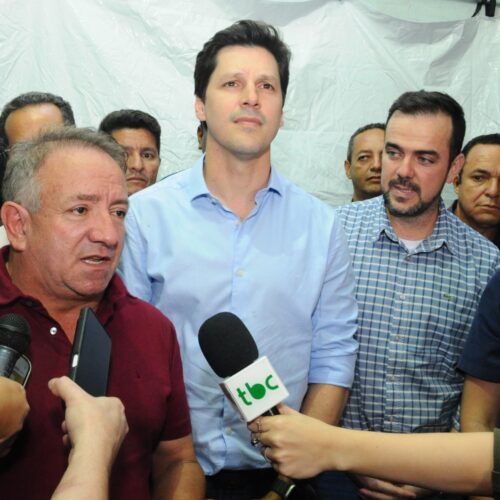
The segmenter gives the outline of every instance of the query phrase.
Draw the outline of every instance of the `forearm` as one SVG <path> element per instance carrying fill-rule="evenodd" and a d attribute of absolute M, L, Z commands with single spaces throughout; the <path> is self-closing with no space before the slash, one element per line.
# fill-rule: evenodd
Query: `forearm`
<path fill-rule="evenodd" d="M 327 468 L 352 472 L 432 489 L 461 493 L 467 492 L 481 494 L 491 493 L 491 473 L 493 466 L 493 433 L 457 434 L 453 433 L 411 434 L 404 435 L 337 429 L 332 429 L 337 432 L 329 434 L 328 448 L 336 451 L 330 454 Z"/>
<path fill-rule="evenodd" d="M 301 412 L 331 425 L 337 425 L 342 414 L 348 395 L 348 390 L 342 387 L 326 384 L 310 384 L 301 408 Z"/>
<path fill-rule="evenodd" d="M 108 500 L 108 481 L 113 457 L 109 454 L 107 450 L 97 450 L 92 447 L 87 447 L 87 449 L 75 450 L 71 453 L 68 467 L 52 497 L 52 500 L 84 500 L 91 498 L 94 500 Z M 95 452 L 102 451 L 101 455 Z"/>
<path fill-rule="evenodd" d="M 162 474 L 156 476 L 154 480 L 153 495 L 153 500 L 165 500 L 169 499 L 182 500 L 190 500 L 203 499 L 205 490 L 205 480 L 203 472 L 198 463 L 194 460 L 187 460 L 171 464 L 164 470 Z"/>
<path fill-rule="evenodd" d="M 464 432 L 477 432 L 492 431 L 496 425 L 497 419 L 500 414 L 500 384 L 486 381 L 469 376 L 466 376 L 461 404 L 461 418 L 460 416 L 461 430 Z"/>

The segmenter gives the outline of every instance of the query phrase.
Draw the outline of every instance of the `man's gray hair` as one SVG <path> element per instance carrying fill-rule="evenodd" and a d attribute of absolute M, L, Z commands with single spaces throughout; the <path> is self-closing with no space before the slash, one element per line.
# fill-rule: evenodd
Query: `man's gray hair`
<path fill-rule="evenodd" d="M 118 144 L 107 134 L 88 128 L 62 127 L 51 129 L 30 141 L 24 141 L 17 143 L 12 147 L 7 165 L 2 188 L 3 201 L 12 201 L 18 203 L 31 212 L 37 212 L 40 208 L 40 185 L 36 178 L 39 170 L 50 153 L 70 147 L 76 147 L 93 149 L 101 151 L 110 156 L 124 173 L 126 172 L 126 163 L 127 155 L 123 147 Z"/>

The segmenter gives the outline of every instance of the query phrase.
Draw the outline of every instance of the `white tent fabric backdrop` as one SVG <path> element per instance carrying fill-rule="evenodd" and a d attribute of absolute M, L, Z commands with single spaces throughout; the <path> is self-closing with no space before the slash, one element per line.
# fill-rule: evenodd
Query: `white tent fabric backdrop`
<path fill-rule="evenodd" d="M 196 54 L 213 34 L 236 20 L 246 18 L 264 20 L 278 27 L 292 50 L 291 78 L 285 109 L 285 123 L 273 145 L 273 165 L 304 189 L 335 205 L 348 202 L 352 188 L 342 172 L 349 135 L 358 127 L 369 122 L 384 121 L 391 102 L 404 91 L 422 88 L 450 93 L 464 106 L 468 125 L 466 138 L 500 131 L 500 21 L 483 15 L 464 20 L 444 22 L 413 22 L 388 16 L 358 0 L 307 1 L 248 0 L 244 1 L 198 0 L 0 0 L 0 107 L 19 93 L 33 90 L 48 91 L 60 95 L 72 103 L 79 126 L 97 126 L 103 116 L 114 109 L 135 108 L 146 110 L 158 118 L 163 130 L 161 176 L 189 167 L 199 155 L 196 139 L 197 122 L 193 110 L 193 71 Z M 449 190 L 446 198 L 454 197 Z"/>

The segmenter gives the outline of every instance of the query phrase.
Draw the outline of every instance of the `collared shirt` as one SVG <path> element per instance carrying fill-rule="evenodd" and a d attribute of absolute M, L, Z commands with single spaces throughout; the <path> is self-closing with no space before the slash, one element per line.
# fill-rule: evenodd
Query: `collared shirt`
<path fill-rule="evenodd" d="M 112 349 L 107 394 L 120 398 L 124 405 L 129 429 L 115 461 L 110 479 L 110 499 L 123 499 L 146 500 L 150 498 L 152 456 L 160 441 L 174 440 L 189 435 L 191 430 L 178 345 L 172 324 L 158 311 L 150 305 L 129 295 L 119 277 L 114 276 L 97 311 L 97 316 L 112 339 Z M 29 322 L 32 331 L 31 342 L 27 355 L 32 362 L 32 372 L 26 388 L 30 411 L 21 432 L 8 456 L 2 459 L 0 467 L 0 498 L 11 500 L 45 500 L 51 497 L 66 468 L 68 449 L 63 445 L 61 425 L 64 419 L 64 408 L 60 399 L 52 395 L 46 383 L 52 378 L 68 374 L 72 346 L 61 326 L 49 314 L 39 301 L 22 293 L 12 282 L 7 272 L 4 261 L 10 248 L 5 247 L 0 256 L 0 314 L 18 313 Z"/>
<path fill-rule="evenodd" d="M 409 251 L 395 233 L 387 216 L 382 196 L 370 200 L 340 207 L 336 210 L 344 224 L 353 260 L 353 267 L 357 280 L 356 295 L 360 309 L 357 338 L 360 345 L 353 388 L 343 417 L 345 427 L 393 432 L 424 432 L 449 430 L 460 399 L 463 379 L 456 369 L 470 325 L 483 289 L 499 264 L 499 251 L 495 246 L 455 217 L 440 203 L 439 214 L 432 234 L 421 242 L 414 250 Z"/>
<path fill-rule="evenodd" d="M 131 197 L 131 207 L 126 219 L 127 236 L 121 264 L 121 272 L 130 291 L 155 305 L 172 319 L 179 337 L 197 456 L 205 472 L 211 475 L 222 469 L 260 468 L 268 466 L 258 451 L 251 446 L 249 432 L 219 388 L 220 380 L 210 368 L 199 348 L 198 331 L 204 321 L 218 312 L 230 311 L 241 318 L 255 339 L 261 356 L 266 354 L 290 393 L 287 403 L 299 409 L 309 383 L 321 383 L 347 387 L 351 386 L 357 348 L 353 335 L 356 329 L 357 306 L 354 297 L 354 285 L 348 249 L 340 223 L 329 207 L 284 179 L 272 168 L 268 186 L 257 193 L 253 211 L 243 221 L 209 193 L 203 177 L 203 163 L 201 159 L 192 169 L 174 175 Z"/>

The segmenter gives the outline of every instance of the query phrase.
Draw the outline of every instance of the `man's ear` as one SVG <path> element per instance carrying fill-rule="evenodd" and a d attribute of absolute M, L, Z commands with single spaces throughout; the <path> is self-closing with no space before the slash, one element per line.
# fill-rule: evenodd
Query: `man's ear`
<path fill-rule="evenodd" d="M 344 163 L 345 172 L 348 179 L 351 179 L 351 172 L 350 174 L 351 166 L 349 160 L 345 160 Z"/>
<path fill-rule="evenodd" d="M 460 171 L 463 167 L 465 160 L 465 158 L 463 154 L 459 154 L 453 161 L 448 173 L 447 179 L 446 183 L 452 183 L 458 175 Z"/>
<path fill-rule="evenodd" d="M 201 121 L 206 121 L 205 108 L 204 102 L 203 101 L 200 97 L 196 96 L 195 99 L 195 111 L 196 115 L 200 122 Z"/>
<path fill-rule="evenodd" d="M 22 206 L 14 202 L 6 201 L 1 208 L 1 218 L 9 240 L 11 245 L 15 250 L 22 251 L 26 248 L 26 230 L 30 220 L 30 213 Z"/>

